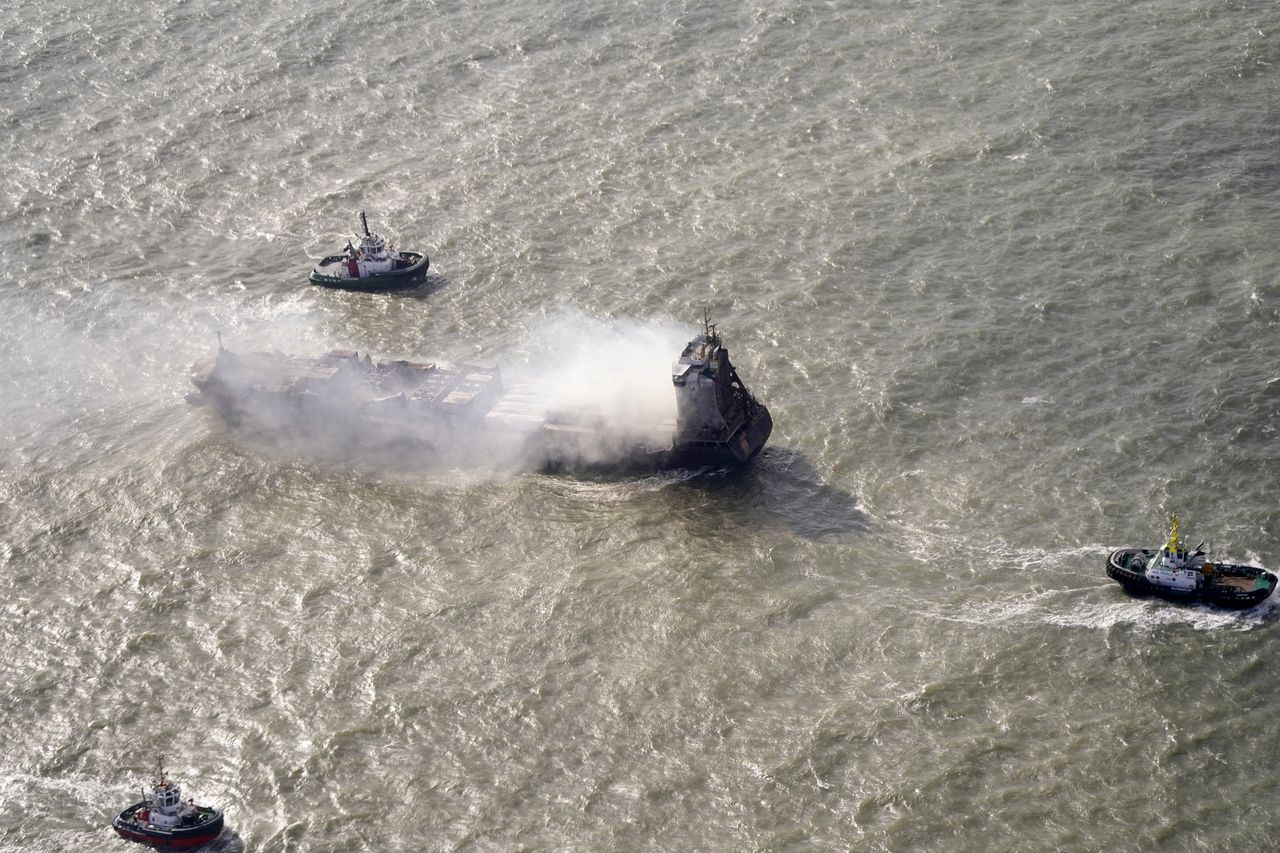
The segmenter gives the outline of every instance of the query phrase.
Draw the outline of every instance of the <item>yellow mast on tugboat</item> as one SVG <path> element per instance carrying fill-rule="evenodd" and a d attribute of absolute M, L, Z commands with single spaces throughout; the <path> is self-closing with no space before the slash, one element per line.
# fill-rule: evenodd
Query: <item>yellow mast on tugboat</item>
<path fill-rule="evenodd" d="M 1176 514 L 1170 514 L 1171 532 L 1165 547 L 1170 553 L 1176 553 L 1180 545 L 1179 526 L 1179 521 Z"/>

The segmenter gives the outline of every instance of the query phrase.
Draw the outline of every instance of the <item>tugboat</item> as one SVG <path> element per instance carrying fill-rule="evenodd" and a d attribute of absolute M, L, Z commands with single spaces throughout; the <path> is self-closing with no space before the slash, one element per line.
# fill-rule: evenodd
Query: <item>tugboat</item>
<path fill-rule="evenodd" d="M 369 229 L 366 216 L 362 210 L 361 218 L 364 234 L 358 237 L 358 245 L 354 246 L 349 242 L 342 253 L 324 257 L 308 276 L 311 283 L 327 287 L 374 292 L 383 292 L 406 289 L 418 285 L 426 276 L 430 261 L 425 254 L 411 251 L 396 251 L 387 239 Z"/>
<path fill-rule="evenodd" d="M 1107 556 L 1106 573 L 1133 595 L 1155 595 L 1174 601 L 1207 603 L 1227 608 L 1242 609 L 1257 605 L 1271 595 L 1277 585 L 1277 576 L 1261 567 L 1209 562 L 1201 545 L 1190 551 L 1180 540 L 1178 518 L 1175 514 L 1171 518 L 1171 533 L 1164 547 L 1159 549 L 1126 548 L 1114 550 Z"/>
<path fill-rule="evenodd" d="M 222 832 L 224 821 L 222 812 L 216 808 L 196 805 L 189 799 L 183 802 L 181 787 L 166 777 L 163 765 L 163 757 L 159 755 L 150 798 L 144 793 L 144 799 L 121 812 L 113 821 L 113 827 L 118 834 L 129 840 L 166 848 L 194 848 L 214 840 Z"/>
<path fill-rule="evenodd" d="M 231 426 L 268 440 L 285 436 L 322 448 L 403 451 L 428 464 L 495 465 L 525 469 L 638 469 L 730 467 L 746 464 L 765 444 L 773 428 L 770 413 L 744 386 L 714 325 L 704 316 L 702 333 L 692 339 L 672 365 L 670 413 L 623 414 L 589 403 L 560 404 L 569 397 L 553 378 L 505 387 L 497 368 L 397 360 L 379 361 L 350 350 L 336 350 L 318 357 L 297 357 L 278 352 L 233 353 L 219 345 L 216 355 L 193 365 L 190 378 L 199 392 L 186 398 L 195 405 L 211 405 Z M 619 381 L 607 339 L 598 344 L 599 381 L 606 388 Z"/>

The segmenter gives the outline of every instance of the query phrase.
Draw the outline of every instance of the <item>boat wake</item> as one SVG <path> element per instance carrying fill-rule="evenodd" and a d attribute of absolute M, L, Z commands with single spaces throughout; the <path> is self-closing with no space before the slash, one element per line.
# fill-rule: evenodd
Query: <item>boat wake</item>
<path fill-rule="evenodd" d="M 1053 551 L 994 548 L 995 561 L 988 558 L 988 565 L 997 565 L 1004 576 L 1014 578 L 1025 591 L 1010 594 L 999 584 L 985 584 L 986 595 L 980 600 L 969 599 L 953 609 L 940 600 L 928 608 L 936 618 L 946 621 L 985 626 L 1054 625 L 1058 627 L 1101 630 L 1127 626 L 1147 632 L 1169 626 L 1183 625 L 1199 631 L 1249 631 L 1268 625 L 1280 617 L 1276 601 L 1270 598 L 1249 609 L 1229 610 L 1205 604 L 1173 604 L 1157 598 L 1131 598 L 1095 569 L 1110 550 L 1104 545 L 1085 545 Z M 1034 573 L 1035 583 L 1027 589 L 1028 573 Z"/>

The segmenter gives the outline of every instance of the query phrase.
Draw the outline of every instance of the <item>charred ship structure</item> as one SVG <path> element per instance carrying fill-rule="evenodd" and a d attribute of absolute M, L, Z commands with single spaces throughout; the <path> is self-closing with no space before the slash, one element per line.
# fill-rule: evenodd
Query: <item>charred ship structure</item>
<path fill-rule="evenodd" d="M 556 407 L 557 388 L 535 381 L 505 388 L 497 368 L 404 361 L 377 361 L 353 351 L 336 350 L 317 357 L 297 357 L 278 352 L 233 353 L 220 345 L 216 355 L 195 364 L 191 378 L 200 393 L 189 398 L 193 403 L 211 405 L 231 426 L 271 437 L 330 442 L 335 446 L 411 451 L 424 461 L 452 464 L 505 464 L 546 469 L 588 467 L 628 468 L 729 467 L 746 463 L 765 445 L 772 428 L 770 413 L 743 385 L 715 326 L 704 320 L 702 332 L 691 340 L 672 366 L 675 417 L 619 427 L 610 413 L 583 407 Z"/>

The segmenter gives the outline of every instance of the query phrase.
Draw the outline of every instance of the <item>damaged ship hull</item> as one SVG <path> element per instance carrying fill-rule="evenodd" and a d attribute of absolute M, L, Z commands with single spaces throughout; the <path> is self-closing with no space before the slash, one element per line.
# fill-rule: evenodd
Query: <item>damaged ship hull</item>
<path fill-rule="evenodd" d="M 317 357 L 296 357 L 277 352 L 236 353 L 223 349 L 192 367 L 192 380 L 198 391 L 190 402 L 210 405 L 231 427 L 270 439 L 313 447 L 413 454 L 416 460 L 454 465 L 555 469 L 652 469 L 695 467 L 732 467 L 746 463 L 766 444 L 773 425 L 768 411 L 742 384 L 714 327 L 706 324 L 673 365 L 672 386 L 675 396 L 675 418 L 620 427 L 597 410 L 555 407 L 556 389 L 533 382 L 505 387 L 497 368 L 404 361 L 379 361 L 342 349 Z"/>

